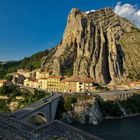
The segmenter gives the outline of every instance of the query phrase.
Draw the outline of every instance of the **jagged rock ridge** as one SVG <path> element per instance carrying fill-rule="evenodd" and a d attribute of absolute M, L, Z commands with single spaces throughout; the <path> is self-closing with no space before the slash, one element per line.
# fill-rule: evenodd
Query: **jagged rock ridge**
<path fill-rule="evenodd" d="M 67 22 L 62 41 L 58 45 L 54 50 L 52 54 L 47 58 L 46 57 L 46 62 L 44 66 L 46 70 L 50 72 L 50 74 L 55 75 L 63 75 L 65 70 L 68 69 L 73 68 L 73 76 L 84 77 L 90 77 L 94 79 L 97 83 L 107 84 L 111 82 L 120 82 L 127 81 L 131 79 L 135 80 L 139 77 L 140 79 L 140 72 L 137 71 L 140 67 L 140 62 L 135 62 L 135 57 L 140 61 L 140 56 L 138 52 L 140 52 L 140 31 L 131 23 L 125 19 L 122 18 L 115 14 L 111 8 L 106 8 L 93 12 L 87 14 L 75 8 L 70 11 L 70 13 L 68 16 Z M 129 48 L 131 43 L 131 49 Z M 134 45 L 134 40 L 136 42 Z"/>

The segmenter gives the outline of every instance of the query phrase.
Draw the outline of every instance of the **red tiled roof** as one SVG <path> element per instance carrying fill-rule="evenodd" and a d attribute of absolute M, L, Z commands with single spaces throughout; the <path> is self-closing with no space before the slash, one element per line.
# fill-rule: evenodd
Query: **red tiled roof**
<path fill-rule="evenodd" d="M 76 82 L 89 83 L 93 83 L 93 79 L 89 78 L 80 78 L 78 77 L 74 78 L 75 77 L 67 79 L 62 80 L 62 82 Z"/>
<path fill-rule="evenodd" d="M 3 83 L 7 81 L 8 80 L 0 80 L 0 83 Z"/>
<path fill-rule="evenodd" d="M 47 78 L 38 78 L 41 80 L 47 80 Z"/>
<path fill-rule="evenodd" d="M 38 80 L 28 80 L 31 82 L 38 82 Z"/>
<path fill-rule="evenodd" d="M 50 76 L 47 78 L 55 78 L 59 79 L 63 77 L 61 76 Z"/>
<path fill-rule="evenodd" d="M 34 83 L 38 83 L 38 81 L 31 81 Z"/>
<path fill-rule="evenodd" d="M 140 84 L 140 81 L 133 81 L 135 82 L 130 82 L 130 84 Z"/>

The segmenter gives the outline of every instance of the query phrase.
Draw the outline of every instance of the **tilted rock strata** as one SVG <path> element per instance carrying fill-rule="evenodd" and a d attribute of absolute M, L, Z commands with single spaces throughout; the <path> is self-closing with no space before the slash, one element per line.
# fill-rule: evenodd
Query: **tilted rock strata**
<path fill-rule="evenodd" d="M 133 75 L 134 80 L 138 74 L 130 74 L 134 70 L 131 70 L 133 66 L 137 70 L 139 67 L 135 61 L 132 66 L 129 58 L 129 53 L 134 54 L 135 51 L 139 50 L 140 41 L 138 36 L 134 36 L 138 43 L 132 46 L 134 40 L 129 40 L 132 49 L 128 48 L 129 46 L 127 43 L 128 39 L 126 38 L 127 34 L 130 34 L 135 31 L 136 34 L 140 34 L 140 33 L 135 26 L 125 19 L 121 18 L 113 12 L 113 10 L 109 8 L 102 9 L 95 12 L 90 12 L 92 13 L 87 14 L 78 10 L 79 9 L 73 8 L 68 16 L 67 22 L 62 41 L 58 45 L 55 50 L 50 57 L 46 62 L 44 66 L 52 75 L 63 75 L 64 70 L 73 67 L 73 76 L 80 77 L 88 77 L 93 78 L 96 82 L 104 84 L 121 82 L 126 81 L 132 77 L 129 75 Z M 137 59 L 140 60 L 140 55 L 137 53 Z M 131 50 L 130 53 L 127 49 Z M 133 58 L 133 55 L 130 57 Z"/>

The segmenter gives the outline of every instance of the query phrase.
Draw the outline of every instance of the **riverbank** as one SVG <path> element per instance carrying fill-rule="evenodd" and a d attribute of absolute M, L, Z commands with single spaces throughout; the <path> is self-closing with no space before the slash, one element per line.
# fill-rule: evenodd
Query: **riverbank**
<path fill-rule="evenodd" d="M 96 126 L 91 124 L 81 124 L 78 122 L 73 122 L 71 125 L 75 127 L 79 128 L 89 133 L 94 134 L 97 136 L 101 137 L 106 140 L 139 140 L 140 138 L 139 129 L 140 131 L 140 115 L 136 116 L 133 116 L 121 119 L 106 119 L 100 123 L 100 124 Z"/>
<path fill-rule="evenodd" d="M 64 112 L 62 116 L 62 120 L 64 120 L 67 122 L 72 122 L 68 120 L 77 121 L 83 124 L 90 124 L 97 125 L 101 123 L 104 118 L 104 120 L 111 119 L 121 119 L 136 116 L 140 115 L 140 95 L 136 94 L 130 97 L 125 100 L 108 100 L 104 101 L 100 96 L 94 96 L 96 97 L 91 96 L 87 96 L 90 98 L 82 98 L 78 96 L 72 96 L 68 97 L 65 101 L 64 107 L 66 112 Z"/>
<path fill-rule="evenodd" d="M 102 119 L 104 120 L 115 120 L 122 119 L 129 118 L 137 116 L 140 116 L 140 113 L 135 113 L 137 114 L 133 114 L 119 117 L 106 117 Z"/>

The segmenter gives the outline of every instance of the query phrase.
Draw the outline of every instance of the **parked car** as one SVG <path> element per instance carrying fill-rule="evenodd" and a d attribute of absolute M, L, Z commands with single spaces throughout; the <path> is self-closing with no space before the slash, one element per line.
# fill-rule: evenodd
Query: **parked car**
<path fill-rule="evenodd" d="M 46 102 L 48 102 L 48 99 L 46 98 L 42 98 L 41 101 L 45 103 Z"/>

